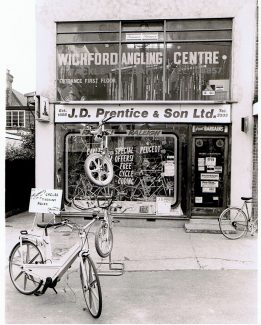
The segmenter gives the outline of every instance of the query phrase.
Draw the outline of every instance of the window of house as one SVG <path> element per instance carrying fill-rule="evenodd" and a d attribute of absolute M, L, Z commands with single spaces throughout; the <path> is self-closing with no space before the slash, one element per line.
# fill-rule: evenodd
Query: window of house
<path fill-rule="evenodd" d="M 18 111 L 7 111 L 6 114 L 6 127 L 25 127 L 25 111 L 20 111 L 16 110 Z"/>
<path fill-rule="evenodd" d="M 57 99 L 62 101 L 81 100 L 185 100 L 226 100 L 230 99 L 232 19 L 206 19 L 202 20 L 190 19 L 188 20 L 173 20 L 117 22 L 57 23 Z"/>

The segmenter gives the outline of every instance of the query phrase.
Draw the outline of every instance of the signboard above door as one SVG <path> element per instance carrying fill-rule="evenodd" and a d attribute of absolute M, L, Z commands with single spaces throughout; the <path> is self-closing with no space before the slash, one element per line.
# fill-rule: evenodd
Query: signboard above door
<path fill-rule="evenodd" d="M 146 122 L 183 123 L 231 123 L 231 108 L 229 104 L 197 105 L 170 105 L 166 104 L 160 105 L 138 104 L 134 105 L 126 104 L 95 104 L 77 103 L 75 104 L 59 104 L 55 105 L 55 123 L 80 123 L 97 122 L 108 117 L 112 117 L 111 122 L 134 122 L 139 123 Z"/>

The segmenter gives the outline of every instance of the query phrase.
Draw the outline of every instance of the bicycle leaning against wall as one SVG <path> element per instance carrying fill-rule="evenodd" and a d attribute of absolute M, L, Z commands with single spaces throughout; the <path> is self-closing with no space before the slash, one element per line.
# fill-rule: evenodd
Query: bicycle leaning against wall
<path fill-rule="evenodd" d="M 248 230 L 252 236 L 257 232 L 258 228 L 258 218 L 253 216 L 253 214 L 249 211 L 248 204 L 252 204 L 252 197 L 240 197 L 244 202 L 241 208 L 237 207 L 230 207 L 224 210 L 221 214 L 219 218 L 219 225 L 221 233 L 228 239 L 238 239 L 247 234 Z"/>
<path fill-rule="evenodd" d="M 47 223 L 38 223 L 37 226 L 44 229 L 43 235 L 39 235 L 27 232 L 27 230 L 22 230 L 19 238 L 19 242 L 15 245 L 10 254 L 9 259 L 9 272 L 12 283 L 19 292 L 26 295 L 34 294 L 37 296 L 44 294 L 48 288 L 53 288 L 56 293 L 55 287 L 65 273 L 71 266 L 78 257 L 80 261 L 80 276 L 84 298 L 86 304 L 89 311 L 94 318 L 98 318 L 101 314 L 102 308 L 102 296 L 101 287 L 97 271 L 94 263 L 90 255 L 88 244 L 88 233 L 91 226 L 99 217 L 94 217 L 86 226 L 81 226 L 68 220 L 59 222 L 55 222 L 56 213 L 52 211 L 53 216 L 52 220 Z M 76 229 L 78 233 L 79 241 L 74 245 L 59 259 L 54 259 L 53 257 L 50 239 L 48 232 L 48 228 L 62 226 L 69 227 L 69 229 Z"/>

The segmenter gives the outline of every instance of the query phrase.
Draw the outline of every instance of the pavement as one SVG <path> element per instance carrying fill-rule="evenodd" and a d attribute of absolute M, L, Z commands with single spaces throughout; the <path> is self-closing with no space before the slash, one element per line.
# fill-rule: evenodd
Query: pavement
<path fill-rule="evenodd" d="M 5 318 L 6 323 L 13 324 L 24 323 L 28 324 L 79 323 L 161 323 L 184 324 L 191 323 L 244 324 L 257 323 L 257 238 L 249 235 L 239 240 L 229 240 L 218 233 L 197 233 L 185 231 L 184 222 L 167 220 L 157 220 L 153 222 L 144 220 L 122 220 L 114 226 L 114 244 L 111 261 L 124 264 L 124 274 L 116 276 L 116 272 L 109 273 L 114 276 L 100 276 L 103 298 L 103 309 L 101 317 L 97 320 L 93 319 L 84 309 L 77 262 L 57 285 L 58 296 L 50 289 L 41 297 L 21 295 L 13 286 L 9 278 L 8 269 L 8 257 L 11 250 L 17 241 L 20 229 L 30 229 L 34 215 L 26 212 L 6 219 L 5 269 L 6 273 L 5 296 L 6 303 Z M 52 232 L 52 236 L 54 253 L 59 256 L 70 247 L 75 238 L 73 233 Z M 91 231 L 89 238 L 91 255 L 95 262 L 108 262 L 108 258 L 103 260 L 95 253 L 94 242 L 95 226 Z M 109 271 L 107 264 L 97 264 L 100 274 Z M 86 223 L 83 219 L 77 218 L 77 222 Z"/>

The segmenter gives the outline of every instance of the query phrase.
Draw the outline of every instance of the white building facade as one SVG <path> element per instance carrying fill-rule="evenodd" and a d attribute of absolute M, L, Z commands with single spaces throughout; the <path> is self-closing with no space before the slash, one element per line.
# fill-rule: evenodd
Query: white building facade
<path fill-rule="evenodd" d="M 106 126 L 111 132 L 108 145 L 114 165 L 114 178 L 108 189 L 116 189 L 118 199 L 126 209 L 127 216 L 182 218 L 215 217 L 228 205 L 239 205 L 241 196 L 252 196 L 253 150 L 253 107 L 255 72 L 256 38 L 256 0 L 207 1 L 175 0 L 126 1 L 38 0 L 37 5 L 37 94 L 46 100 L 43 112 L 39 113 L 36 123 L 36 188 L 63 188 L 65 208 L 75 213 L 70 205 L 71 199 L 76 196 L 79 202 L 88 199 L 92 200 L 100 189 L 93 186 L 85 175 L 83 165 L 88 154 L 97 150 L 93 138 L 81 135 L 84 125 L 93 125 L 105 117 L 112 117 Z"/>

